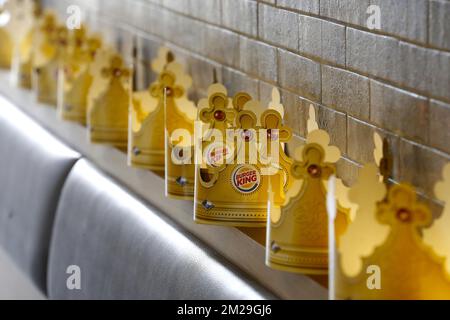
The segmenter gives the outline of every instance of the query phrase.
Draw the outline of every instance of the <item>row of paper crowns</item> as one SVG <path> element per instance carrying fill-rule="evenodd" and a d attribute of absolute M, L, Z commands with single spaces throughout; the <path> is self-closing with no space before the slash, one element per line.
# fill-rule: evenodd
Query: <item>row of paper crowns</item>
<path fill-rule="evenodd" d="M 8 1 L 11 17 L 9 24 L 0 28 L 0 66 L 11 66 L 13 78 L 18 86 L 33 89 L 39 102 L 55 105 L 62 118 L 86 125 L 92 142 L 109 144 L 127 151 L 129 165 L 152 170 L 165 177 L 167 197 L 194 199 L 194 220 L 199 223 L 245 227 L 267 227 L 266 264 L 276 269 L 313 275 L 330 275 L 330 297 L 346 299 L 421 299 L 450 298 L 450 164 L 444 167 L 443 180 L 436 184 L 435 196 L 446 204 L 441 218 L 433 221 L 429 208 L 418 200 L 414 188 L 408 184 L 388 185 L 389 169 L 392 165 L 386 142 L 375 134 L 374 162 L 366 165 L 360 170 L 358 182 L 349 189 L 336 177 L 335 166 L 341 155 L 338 148 L 330 145 L 330 136 L 317 126 L 314 107 L 310 109 L 307 142 L 295 149 L 287 148 L 292 137 L 291 129 L 283 123 L 284 110 L 278 90 L 273 89 L 272 100 L 266 109 L 246 92 L 229 97 L 223 84 L 215 83 L 210 86 L 207 97 L 195 104 L 189 100 L 187 94 L 192 81 L 170 51 L 162 47 L 151 68 L 159 77 L 146 91 L 132 92 L 132 71 L 125 66 L 122 57 L 101 41 L 101 37 L 88 35 L 86 28 L 70 31 L 59 25 L 54 13 L 33 14 L 32 1 Z M 225 134 L 231 128 L 244 137 L 237 142 Z M 200 121 L 200 139 L 191 139 L 194 134 L 195 120 Z M 255 141 L 257 160 L 252 162 L 249 155 Z M 199 147 L 202 151 L 200 164 L 193 161 Z M 212 132 L 213 128 L 227 138 L 211 138 Z M 266 147 L 258 137 L 265 136 L 270 143 Z M 237 161 L 242 150 L 243 161 Z"/>

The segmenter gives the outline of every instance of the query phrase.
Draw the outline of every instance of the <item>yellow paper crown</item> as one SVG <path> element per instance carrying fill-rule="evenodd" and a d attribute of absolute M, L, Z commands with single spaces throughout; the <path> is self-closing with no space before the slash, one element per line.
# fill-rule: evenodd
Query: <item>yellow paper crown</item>
<path fill-rule="evenodd" d="M 21 17 L 21 24 L 20 29 L 16 32 L 14 32 L 16 42 L 14 46 L 11 69 L 11 79 L 13 84 L 22 88 L 31 89 L 32 85 L 32 57 L 34 36 L 36 32 L 37 23 L 40 16 L 38 8 L 38 4 L 31 0 L 28 0 L 22 3 L 22 7 L 24 11 Z"/>
<path fill-rule="evenodd" d="M 269 227 L 267 231 L 266 264 L 273 268 L 286 271 L 319 275 L 324 275 L 328 273 L 328 223 L 326 207 L 326 182 L 330 176 L 335 174 L 335 164 L 340 158 L 340 152 L 337 147 L 329 145 L 330 139 L 328 133 L 318 129 L 313 106 L 311 106 L 308 127 L 309 132 L 305 145 L 298 148 L 287 172 L 289 184 L 282 185 L 276 181 L 272 180 L 271 191 L 271 199 L 269 207 Z M 338 229 L 344 229 L 348 219 L 348 211 L 339 206 Z M 277 195 L 281 195 L 281 199 L 276 201 Z"/>
<path fill-rule="evenodd" d="M 202 145 L 202 161 L 196 164 L 196 172 L 194 213 L 195 221 L 200 223 L 247 227 L 265 227 L 267 218 L 267 207 L 269 180 L 271 176 L 284 170 L 286 156 L 281 145 L 291 138 L 291 130 L 282 123 L 283 110 L 278 101 L 271 103 L 274 109 L 265 110 L 258 101 L 252 100 L 251 96 L 245 93 L 239 93 L 232 99 L 227 96 L 227 90 L 221 84 L 213 84 L 208 91 L 208 99 L 202 99 L 199 103 L 199 119 L 204 123 L 201 141 L 196 141 L 196 147 Z M 276 155 L 280 160 L 273 163 L 267 158 L 269 154 L 273 156 L 268 145 L 273 146 L 272 142 L 277 148 Z M 274 90 L 274 97 L 279 97 L 278 91 Z M 233 135 L 226 134 L 231 128 Z"/>
<path fill-rule="evenodd" d="M 445 202 L 445 209 L 441 217 L 432 223 L 432 216 L 429 208 L 417 199 L 416 191 L 410 184 L 387 185 L 388 168 L 385 164 L 389 162 L 388 157 L 381 158 L 381 140 L 377 134 L 375 140 L 376 149 L 375 154 L 376 161 L 381 164 L 380 169 L 374 164 L 367 164 L 361 169 L 358 181 L 349 191 L 349 199 L 358 207 L 355 217 L 343 234 L 337 236 L 336 252 L 330 257 L 330 268 L 335 269 L 329 281 L 332 285 L 331 298 L 346 299 L 450 299 L 450 234 L 448 230 L 450 223 L 450 163 L 444 167 L 444 179 L 436 185 L 435 192 L 437 198 Z M 384 182 L 380 177 L 380 172 L 385 177 Z M 333 209 L 329 215 L 333 218 Z"/>
<path fill-rule="evenodd" d="M 57 25 L 51 12 L 44 16 L 40 29 L 42 31 L 38 33 L 36 37 L 36 47 L 33 58 L 33 65 L 34 69 L 33 78 L 33 87 L 36 92 L 38 102 L 44 103 L 55 107 L 57 106 L 58 82 L 58 71 L 61 64 L 67 56 L 68 42 L 69 33 L 65 26 Z"/>
<path fill-rule="evenodd" d="M 12 62 L 14 51 L 17 51 L 20 44 L 31 28 L 33 23 L 34 9 L 34 2 L 31 0 L 24 0 L 20 1 L 10 0 L 0 6 L 0 68 L 10 68 Z"/>
<path fill-rule="evenodd" d="M 99 51 L 90 67 L 90 71 L 93 78 L 93 81 L 88 94 L 88 107 L 87 122 L 89 129 L 89 136 L 91 141 L 97 143 L 109 144 L 126 151 L 128 140 L 128 111 L 130 103 L 131 83 L 131 71 L 124 66 L 124 62 L 120 55 L 116 54 L 110 49 L 106 49 Z"/>
<path fill-rule="evenodd" d="M 0 47 L 0 68 L 9 68 L 11 65 L 12 56 L 13 52 L 13 42 L 11 36 L 8 31 L 8 29 L 4 26 L 9 22 L 10 16 L 4 7 L 5 6 L 0 6 L 0 21 L 3 23 L 0 27 L 0 43 L 2 44 Z"/>
<path fill-rule="evenodd" d="M 152 63 L 152 69 L 158 75 L 158 79 L 150 85 L 148 90 L 133 93 L 130 123 L 130 141 L 128 157 L 130 165 L 147 169 L 153 170 L 161 174 L 164 172 L 166 160 L 165 157 L 165 129 L 166 125 L 165 114 L 165 100 L 167 103 L 168 111 L 173 119 L 167 118 L 169 126 L 167 127 L 171 132 L 176 126 L 181 126 L 193 131 L 193 104 L 187 98 L 187 92 L 191 84 L 191 78 L 185 74 L 182 66 L 174 61 L 174 55 L 166 48 L 161 48 L 157 57 Z M 180 117 L 186 117 L 182 120 Z"/>
<path fill-rule="evenodd" d="M 165 113 L 165 147 L 165 173 L 166 195 L 170 197 L 184 199 L 193 199 L 194 193 L 195 171 L 193 142 L 194 130 L 194 122 L 197 117 L 197 109 L 194 103 L 188 100 L 186 93 L 192 82 L 190 76 L 184 74 L 183 68 L 178 64 L 174 63 L 170 63 L 160 77 L 161 81 L 159 86 L 153 88 L 154 94 L 161 95 L 161 88 L 163 94 Z"/>
<path fill-rule="evenodd" d="M 88 37 L 83 26 L 81 29 L 75 29 L 72 33 L 69 39 L 69 44 L 68 55 L 59 70 L 59 76 L 58 81 L 59 87 L 58 94 L 58 112 L 63 119 L 78 122 L 82 124 L 86 124 L 86 117 L 88 102 L 88 94 L 93 81 L 93 77 L 90 71 L 90 67 L 94 60 L 96 52 L 100 49 L 102 42 L 98 36 Z"/>

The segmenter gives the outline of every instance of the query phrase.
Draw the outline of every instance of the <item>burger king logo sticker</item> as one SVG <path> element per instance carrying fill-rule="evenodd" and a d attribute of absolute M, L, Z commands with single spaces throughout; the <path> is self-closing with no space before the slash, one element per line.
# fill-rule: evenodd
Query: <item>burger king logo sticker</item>
<path fill-rule="evenodd" d="M 240 165 L 235 168 L 232 174 L 232 184 L 235 189 L 239 192 L 246 194 L 252 193 L 254 191 L 258 188 L 261 182 L 261 177 L 259 172 L 257 168 L 251 165 Z"/>

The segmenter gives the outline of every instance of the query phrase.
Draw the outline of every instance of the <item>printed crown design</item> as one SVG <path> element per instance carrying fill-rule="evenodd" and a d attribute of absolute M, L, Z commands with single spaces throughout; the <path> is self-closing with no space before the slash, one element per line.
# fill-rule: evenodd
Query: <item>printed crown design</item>
<path fill-rule="evenodd" d="M 110 48 L 106 48 L 98 51 L 93 62 L 90 67 L 91 76 L 93 78 L 87 99 L 88 103 L 87 119 L 90 141 L 97 143 L 109 144 L 126 151 L 128 141 L 128 111 L 130 102 L 131 90 L 131 70 L 125 67 L 124 62 L 121 56 L 115 53 Z"/>
<path fill-rule="evenodd" d="M 88 101 L 88 94 L 93 81 L 93 78 L 90 72 L 90 67 L 94 60 L 96 52 L 101 48 L 102 42 L 98 36 L 87 37 L 86 32 L 83 26 L 81 29 L 75 29 L 72 33 L 69 42 L 68 55 L 59 70 L 58 84 L 60 87 L 58 91 L 58 110 L 61 117 L 66 120 L 75 121 L 86 125 L 86 116 Z"/>
<path fill-rule="evenodd" d="M 196 148 L 201 147 L 202 161 L 196 161 L 196 172 L 194 205 L 195 221 L 200 223 L 247 227 L 266 227 L 269 180 L 272 176 L 287 168 L 289 160 L 284 153 L 283 144 L 291 138 L 291 129 L 283 124 L 283 108 L 279 101 L 279 92 L 275 89 L 273 95 L 274 101 L 269 105 L 269 109 L 265 110 L 259 101 L 252 100 L 251 96 L 242 92 L 237 94 L 232 98 L 227 97 L 227 90 L 220 84 L 213 84 L 208 91 L 208 98 L 199 101 L 199 119 L 203 122 L 202 135 L 202 141 L 195 141 Z M 220 137 L 215 136 L 214 131 L 208 129 L 215 129 L 220 133 Z M 275 153 L 280 161 L 272 161 Z M 227 134 L 227 129 L 232 129 L 233 135 Z M 266 138 L 268 147 L 261 137 Z"/>
<path fill-rule="evenodd" d="M 326 275 L 328 271 L 328 219 L 326 207 L 326 182 L 330 176 L 335 174 L 335 164 L 340 158 L 340 152 L 337 147 L 329 145 L 330 138 L 326 131 L 319 130 L 315 117 L 315 108 L 311 105 L 308 126 L 309 133 L 307 137 L 306 144 L 296 149 L 294 157 L 291 161 L 288 174 L 290 183 L 283 185 L 272 180 L 269 210 L 269 226 L 267 232 L 266 263 L 269 267 L 285 271 L 318 275 Z M 349 210 L 339 205 L 338 222 L 338 232 L 345 228 L 349 217 Z M 345 188 L 341 181 L 340 187 Z M 277 196 L 281 198 L 277 200 Z"/>
<path fill-rule="evenodd" d="M 184 72 L 183 66 L 174 61 L 174 55 L 166 48 L 161 48 L 157 57 L 152 63 L 152 69 L 158 76 L 157 80 L 151 84 L 148 90 L 133 93 L 133 104 L 131 109 L 130 140 L 128 157 L 130 165 L 152 170 L 160 174 L 164 173 L 166 165 L 166 128 L 169 134 L 178 128 L 183 128 L 193 134 L 193 123 L 195 119 L 196 111 L 194 104 L 187 97 L 187 92 L 193 80 Z M 192 194 L 192 176 L 177 175 L 177 168 L 167 161 L 171 171 L 168 177 L 172 183 L 175 178 L 175 184 L 169 184 L 175 189 L 174 193 L 182 198 L 185 192 L 188 197 Z"/>
<path fill-rule="evenodd" d="M 389 173 L 385 164 L 390 161 L 386 154 L 386 141 L 384 142 L 385 156 L 380 160 L 382 142 L 379 136 L 375 135 L 375 153 L 376 162 L 381 164 L 379 169 L 376 164 L 367 164 L 360 171 L 358 182 L 349 190 L 349 199 L 357 206 L 356 215 L 344 233 L 337 236 L 336 252 L 330 257 L 330 267 L 335 270 L 331 279 L 334 289 L 331 293 L 331 298 L 350 299 L 450 299 L 450 234 L 448 230 L 450 223 L 450 163 L 445 166 L 443 172 L 443 180 L 436 184 L 435 191 L 436 197 L 446 204 L 442 216 L 434 221 L 427 205 L 418 200 L 414 187 L 405 183 L 394 185 L 387 184 Z M 333 208 L 329 215 L 333 217 Z M 380 179 L 380 172 L 385 180 Z M 335 199 L 335 194 L 329 196 Z"/>
<path fill-rule="evenodd" d="M 24 38 L 31 28 L 33 22 L 34 4 L 32 0 L 10 0 L 3 3 L 0 7 L 0 68 L 10 68 L 11 66 L 14 53 Z"/>

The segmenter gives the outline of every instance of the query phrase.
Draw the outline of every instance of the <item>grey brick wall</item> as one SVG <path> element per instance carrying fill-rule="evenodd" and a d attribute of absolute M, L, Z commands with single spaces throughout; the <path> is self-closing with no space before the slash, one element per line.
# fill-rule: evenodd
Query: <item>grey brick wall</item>
<path fill-rule="evenodd" d="M 128 57 L 134 35 L 137 39 L 142 60 L 152 60 L 160 44 L 168 45 L 188 65 L 194 81 L 193 97 L 202 96 L 213 78 L 213 69 L 232 93 L 245 89 L 265 102 L 270 95 L 271 85 L 280 87 L 287 112 L 287 121 L 301 138 L 305 136 L 307 108 L 311 102 L 315 105 L 320 126 L 330 132 L 333 141 L 342 149 L 344 157 L 338 164 L 338 172 L 349 184 L 355 179 L 357 166 L 372 159 L 372 133 L 376 131 L 390 140 L 395 156 L 394 180 L 414 183 L 427 201 L 432 201 L 432 186 L 440 176 L 443 164 L 450 159 L 450 0 L 445 0 L 68 0 L 46 0 L 46 5 L 56 7 L 64 17 L 67 4 L 79 4 L 84 10 L 88 24 L 106 34 Z M 379 5 L 381 9 L 381 30 L 369 30 L 366 25 L 368 5 Z M 145 74 L 143 63 L 137 72 Z M 438 214 L 439 204 L 431 202 Z"/>

